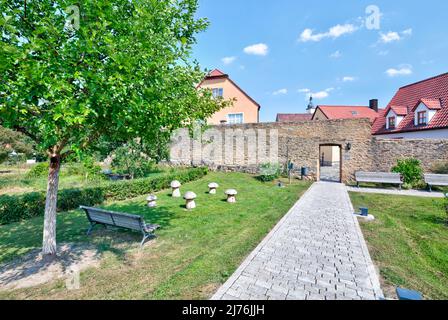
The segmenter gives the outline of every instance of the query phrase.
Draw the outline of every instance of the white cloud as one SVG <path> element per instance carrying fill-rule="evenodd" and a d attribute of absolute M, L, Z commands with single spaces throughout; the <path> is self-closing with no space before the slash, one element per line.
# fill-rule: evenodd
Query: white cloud
<path fill-rule="evenodd" d="M 398 32 L 391 32 L 391 31 L 385 34 L 383 33 L 380 33 L 380 41 L 384 43 L 388 43 L 401 40 L 401 38 Z"/>
<path fill-rule="evenodd" d="M 341 57 L 342 55 L 342 53 L 338 50 L 336 51 L 329 56 L 332 58 L 333 58 L 337 59 Z"/>
<path fill-rule="evenodd" d="M 220 60 L 226 65 L 229 65 L 233 63 L 236 59 L 236 57 L 234 56 L 230 56 L 232 57 L 225 57 Z"/>
<path fill-rule="evenodd" d="M 393 77 L 410 75 L 413 73 L 412 68 L 412 66 L 402 66 L 398 68 L 391 68 L 386 71 L 386 73 L 389 77 Z"/>
<path fill-rule="evenodd" d="M 280 89 L 274 92 L 273 93 L 274 96 L 281 95 L 286 95 L 288 92 L 289 91 L 285 88 L 281 89 Z"/>
<path fill-rule="evenodd" d="M 384 51 L 380 51 L 379 50 L 378 55 L 382 56 L 386 56 L 390 53 L 389 52 L 388 50 L 382 50 Z"/>
<path fill-rule="evenodd" d="M 306 95 L 305 97 L 307 101 L 311 95 L 314 99 L 322 99 L 326 98 L 331 94 L 329 93 L 335 90 L 335 88 L 328 88 L 326 89 L 321 91 L 315 92 L 313 92 L 309 89 L 303 89 L 297 90 L 301 93 L 305 93 Z"/>
<path fill-rule="evenodd" d="M 252 55 L 266 56 L 268 53 L 269 48 L 268 47 L 267 45 L 263 43 L 258 43 L 260 44 L 255 44 L 244 48 L 244 52 L 247 54 Z"/>
<path fill-rule="evenodd" d="M 405 30 L 402 32 L 403 35 L 410 36 L 413 34 L 413 30 L 414 29 L 410 28 Z"/>
<path fill-rule="evenodd" d="M 351 82 L 356 81 L 356 77 L 350 76 L 346 76 L 342 78 L 342 81 L 345 82 Z"/>
<path fill-rule="evenodd" d="M 411 36 L 413 32 L 412 28 L 410 28 L 398 33 L 400 32 L 396 32 L 390 31 L 388 33 L 384 34 L 385 33 L 380 33 L 380 42 L 385 43 L 389 43 L 402 40 L 404 38 L 402 37 L 407 37 Z"/>
<path fill-rule="evenodd" d="M 340 37 L 346 34 L 350 34 L 356 31 L 359 28 L 351 24 L 346 24 L 342 25 L 338 24 L 338 25 L 331 27 L 327 32 L 314 34 L 313 30 L 308 28 L 303 31 L 299 37 L 299 41 L 304 42 L 310 42 L 308 41 L 318 42 L 326 38 L 331 38 L 335 39 Z"/>
<path fill-rule="evenodd" d="M 323 99 L 328 97 L 329 95 L 330 94 L 326 91 L 318 91 L 320 92 L 312 93 L 313 98 L 316 99 Z"/>

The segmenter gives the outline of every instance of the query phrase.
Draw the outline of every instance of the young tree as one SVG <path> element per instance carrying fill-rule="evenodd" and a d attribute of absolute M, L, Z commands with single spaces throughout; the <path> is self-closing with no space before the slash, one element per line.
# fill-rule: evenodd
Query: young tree
<path fill-rule="evenodd" d="M 208 91 L 197 92 L 194 85 L 200 81 L 204 75 L 196 63 L 190 61 L 191 50 L 198 32 L 206 30 L 207 20 L 194 18 L 198 5 L 197 0 L 121 0 L 83 1 L 73 6 L 73 1 L 55 0 L 38 0 L 30 1 L 0 0 L 0 40 L 0 125 L 22 132 L 36 142 L 41 149 L 46 150 L 50 164 L 45 212 L 43 238 L 43 255 L 56 255 L 56 218 L 59 172 L 62 159 L 73 152 L 78 153 L 93 146 L 100 137 L 107 136 L 107 140 L 128 141 L 138 136 L 155 137 L 162 130 L 170 132 L 182 126 L 186 126 L 199 119 L 206 119 L 224 105 L 222 101 L 214 101 Z"/>

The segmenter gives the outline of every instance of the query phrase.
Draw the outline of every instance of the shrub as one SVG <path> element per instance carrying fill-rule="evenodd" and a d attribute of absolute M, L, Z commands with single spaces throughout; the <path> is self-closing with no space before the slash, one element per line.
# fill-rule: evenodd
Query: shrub
<path fill-rule="evenodd" d="M 448 162 L 442 162 L 434 164 L 431 168 L 431 172 L 435 174 L 448 174 Z"/>
<path fill-rule="evenodd" d="M 49 172 L 49 163 L 47 162 L 43 162 L 34 165 L 27 174 L 26 177 L 28 179 L 39 178 L 43 177 L 47 177 Z"/>
<path fill-rule="evenodd" d="M 282 168 L 279 164 L 275 163 L 267 163 L 260 165 L 259 170 L 261 175 L 257 178 L 263 182 L 267 182 L 272 181 L 279 178 L 282 172 Z"/>
<path fill-rule="evenodd" d="M 127 174 L 133 178 L 142 178 L 155 171 L 154 164 L 156 163 L 143 153 L 141 146 L 138 143 L 132 142 L 128 144 L 118 148 L 114 152 L 114 158 L 112 162 L 112 167 L 117 173 L 122 174 Z"/>
<path fill-rule="evenodd" d="M 193 168 L 179 171 L 142 179 L 106 183 L 102 186 L 93 188 L 75 189 L 67 189 L 61 190 L 58 194 L 58 211 L 67 211 L 76 209 L 81 205 L 92 206 L 100 204 L 106 200 L 123 200 L 158 191 L 169 187 L 171 180 L 178 180 L 184 183 L 200 179 L 207 174 L 207 168 Z M 27 219 L 38 216 L 43 215 L 45 206 L 45 193 L 41 192 L 34 192 L 21 195 L 12 196 L 6 195 L 0 195 L 0 225 Z"/>
<path fill-rule="evenodd" d="M 402 174 L 404 180 L 403 182 L 413 187 L 417 187 L 420 182 L 422 178 L 423 171 L 421 167 L 421 163 L 419 160 L 412 158 L 406 159 L 401 159 L 397 161 L 397 165 L 392 169 L 393 172 Z"/>

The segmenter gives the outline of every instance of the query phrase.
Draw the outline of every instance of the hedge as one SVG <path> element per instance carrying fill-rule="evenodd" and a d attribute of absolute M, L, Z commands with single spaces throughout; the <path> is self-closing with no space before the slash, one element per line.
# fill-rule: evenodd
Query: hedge
<path fill-rule="evenodd" d="M 58 211 L 61 212 L 77 209 L 80 205 L 92 206 L 100 204 L 107 200 L 118 201 L 136 197 L 169 188 L 171 180 L 178 180 L 184 183 L 200 179 L 207 174 L 207 168 L 195 168 L 191 169 L 187 169 L 152 177 L 134 180 L 111 182 L 95 188 L 71 189 L 67 189 L 61 190 L 58 194 Z M 44 192 L 33 192 L 20 195 L 8 196 L 10 195 L 0 195 L 0 225 L 6 224 L 39 216 L 44 215 L 45 201 L 46 196 Z"/>

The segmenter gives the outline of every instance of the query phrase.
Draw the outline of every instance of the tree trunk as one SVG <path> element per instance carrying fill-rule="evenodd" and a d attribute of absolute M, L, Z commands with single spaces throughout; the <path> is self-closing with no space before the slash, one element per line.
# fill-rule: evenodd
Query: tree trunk
<path fill-rule="evenodd" d="M 57 251 L 56 240 L 56 221 L 57 205 L 57 201 L 59 178 L 59 174 L 61 162 L 61 158 L 60 155 L 52 155 L 50 159 L 50 165 L 48 178 L 46 199 L 45 210 L 44 222 L 43 237 L 43 247 L 42 252 L 44 255 L 48 255 L 55 256 Z"/>

